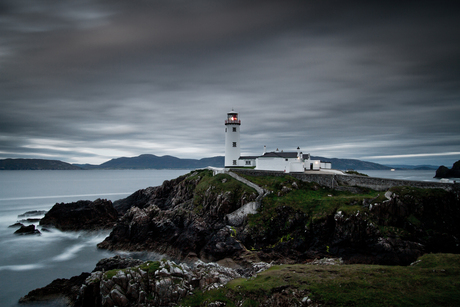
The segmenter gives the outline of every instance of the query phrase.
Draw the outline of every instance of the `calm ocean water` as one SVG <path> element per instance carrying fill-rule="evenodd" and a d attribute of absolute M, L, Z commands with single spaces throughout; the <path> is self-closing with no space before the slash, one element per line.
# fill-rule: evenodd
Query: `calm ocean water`
<path fill-rule="evenodd" d="M 113 256 L 114 253 L 97 249 L 96 244 L 101 242 L 110 232 L 89 233 L 79 232 L 62 232 L 55 230 L 51 232 L 44 232 L 39 236 L 20 236 L 14 235 L 15 228 L 7 228 L 22 218 L 17 216 L 31 210 L 48 210 L 57 202 L 71 202 L 79 200 L 94 200 L 98 198 L 105 198 L 113 201 L 127 196 L 139 189 L 161 185 L 164 180 L 172 179 L 189 172 L 189 170 L 96 170 L 92 171 L 0 171 L 0 306 L 17 306 L 18 299 L 33 289 L 47 285 L 56 278 L 69 278 L 84 272 L 91 272 L 97 261 L 103 258 Z M 435 171 L 360 171 L 374 177 L 427 181 L 439 181 L 433 178 Z M 144 255 L 144 257 L 157 257 L 156 255 Z"/>
<path fill-rule="evenodd" d="M 91 272 L 100 259 L 114 255 L 114 253 L 97 249 L 96 244 L 102 241 L 109 233 L 108 231 L 95 233 L 75 232 L 62 232 L 55 230 L 51 232 L 44 232 L 39 236 L 19 236 L 13 234 L 16 228 L 7 228 L 22 218 L 17 215 L 34 210 L 48 210 L 57 202 L 73 202 L 79 200 L 94 200 L 98 198 L 105 198 L 113 201 L 127 196 L 138 190 L 151 186 L 161 185 L 164 180 L 172 179 L 189 172 L 189 170 L 94 170 L 90 171 L 0 171 L 0 302 L 0 306 L 19 306 L 17 302 L 19 298 L 27 294 L 30 290 L 47 285 L 56 278 L 68 278 L 86 272 Z M 155 257 L 155 255 L 142 255 L 146 257 Z"/>
<path fill-rule="evenodd" d="M 439 182 L 439 179 L 434 178 L 436 171 L 434 170 L 397 170 L 393 171 L 387 170 L 361 170 L 363 171 L 358 170 L 358 172 L 366 174 L 372 177 L 383 178 L 387 178 L 405 180 L 428 181 Z"/>

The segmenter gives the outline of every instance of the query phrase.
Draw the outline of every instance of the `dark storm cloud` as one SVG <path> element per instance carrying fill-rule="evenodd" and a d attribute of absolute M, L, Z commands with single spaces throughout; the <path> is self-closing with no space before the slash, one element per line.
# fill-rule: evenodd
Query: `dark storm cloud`
<path fill-rule="evenodd" d="M 459 102 L 460 94 L 460 15 L 449 2 L 391 2 L 381 5 L 358 1 L 343 3 L 339 1 L 95 1 L 3 1 L 0 11 L 0 157 L 53 157 L 72 162 L 102 162 L 112 157 L 137 155 L 147 153 L 197 158 L 223 154 L 223 118 L 232 107 L 239 112 L 242 120 L 242 146 L 244 154 L 258 154 L 262 148 L 292 150 L 298 146 L 314 155 L 348 158 L 362 158 L 385 163 L 423 153 L 435 164 L 458 159 L 460 148 Z"/>

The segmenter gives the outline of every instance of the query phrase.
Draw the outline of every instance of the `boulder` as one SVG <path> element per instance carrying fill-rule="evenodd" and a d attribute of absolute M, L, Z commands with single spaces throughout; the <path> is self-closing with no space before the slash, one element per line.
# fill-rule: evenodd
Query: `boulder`
<path fill-rule="evenodd" d="M 36 226 L 32 224 L 32 225 L 25 226 L 23 225 L 17 230 L 14 233 L 16 234 L 23 235 L 40 234 L 40 231 L 34 227 Z"/>

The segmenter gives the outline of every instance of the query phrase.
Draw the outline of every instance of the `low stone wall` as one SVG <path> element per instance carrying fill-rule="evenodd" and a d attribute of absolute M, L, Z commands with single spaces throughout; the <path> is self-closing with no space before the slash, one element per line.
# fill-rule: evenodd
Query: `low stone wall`
<path fill-rule="evenodd" d="M 267 171 L 244 169 L 233 170 L 237 173 L 246 174 L 252 176 L 284 176 L 288 175 L 306 182 L 315 182 L 323 186 L 326 186 L 334 189 L 340 186 L 354 186 L 370 188 L 379 191 L 384 191 L 394 186 L 409 186 L 419 188 L 438 188 L 450 191 L 457 190 L 455 191 L 460 191 L 460 183 L 448 183 L 402 180 L 382 178 L 370 177 L 351 175 L 327 174 L 318 172 L 317 174 L 307 173 L 291 173 L 287 174 L 282 172 L 272 171 Z"/>

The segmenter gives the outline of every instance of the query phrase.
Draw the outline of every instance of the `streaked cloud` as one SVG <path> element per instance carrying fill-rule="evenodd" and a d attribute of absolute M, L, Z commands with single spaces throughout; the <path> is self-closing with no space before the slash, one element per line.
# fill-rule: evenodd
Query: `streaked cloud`
<path fill-rule="evenodd" d="M 69 162 L 102 163 L 111 158 L 144 154 L 172 155 L 184 158 L 200 158 L 223 154 L 223 123 L 226 113 L 233 108 L 241 113 L 242 149 L 245 154 L 259 154 L 264 146 L 289 150 L 299 147 L 313 155 L 329 157 L 366 159 L 380 163 L 450 164 L 460 158 L 460 103 L 460 12 L 451 2 L 388 2 L 380 4 L 358 1 L 347 3 L 340 1 L 210 1 L 121 1 L 87 0 L 82 1 L 7 0 L 0 5 L 0 157 L 51 157 Z"/>

